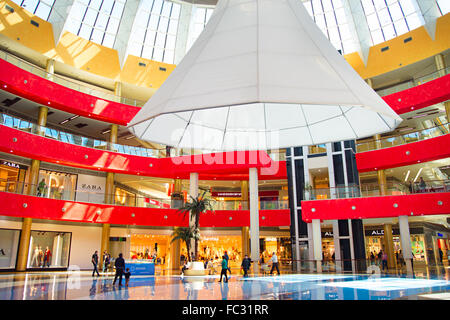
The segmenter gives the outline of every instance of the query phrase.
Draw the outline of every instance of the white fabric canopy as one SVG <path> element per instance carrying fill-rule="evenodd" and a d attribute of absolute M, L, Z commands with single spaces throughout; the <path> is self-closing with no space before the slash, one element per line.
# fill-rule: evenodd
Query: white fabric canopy
<path fill-rule="evenodd" d="M 299 0 L 220 0 L 210 20 L 201 35 L 184 58 L 167 79 L 129 124 L 129 128 L 138 138 L 176 147 L 226 151 L 235 150 L 265 150 L 362 138 L 379 133 L 392 131 L 402 120 L 363 80 L 336 50 L 315 24 Z"/>

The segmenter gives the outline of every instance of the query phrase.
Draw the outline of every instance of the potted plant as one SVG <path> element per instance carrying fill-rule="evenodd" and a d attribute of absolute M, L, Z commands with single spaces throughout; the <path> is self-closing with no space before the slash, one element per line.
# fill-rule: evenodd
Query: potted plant
<path fill-rule="evenodd" d="M 199 230 L 199 219 L 201 214 L 207 211 L 215 211 L 212 204 L 214 200 L 209 198 L 205 197 L 206 191 L 200 196 L 194 197 L 190 196 L 191 200 L 190 202 L 186 202 L 184 206 L 177 211 L 182 214 L 184 218 L 188 214 L 190 214 L 191 219 L 194 220 L 194 224 L 195 230 Z M 195 242 L 194 249 L 194 259 L 197 260 L 198 258 L 198 245 L 199 237 L 194 238 Z"/>
<path fill-rule="evenodd" d="M 312 186 L 308 183 L 310 182 L 306 182 L 304 185 L 304 190 L 305 200 L 309 200 L 310 199 L 310 195 L 312 191 Z"/>
<path fill-rule="evenodd" d="M 172 238 L 171 243 L 172 243 L 177 240 L 180 240 L 184 242 L 186 246 L 188 256 L 188 260 L 190 260 L 190 252 L 191 240 L 194 239 L 198 239 L 200 236 L 198 230 L 195 230 L 192 226 L 191 228 L 185 227 L 177 227 L 179 228 L 175 228 L 172 234 Z"/>

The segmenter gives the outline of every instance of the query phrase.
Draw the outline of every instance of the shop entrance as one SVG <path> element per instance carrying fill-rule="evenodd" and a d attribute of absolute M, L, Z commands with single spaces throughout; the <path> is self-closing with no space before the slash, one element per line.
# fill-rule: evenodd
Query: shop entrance
<path fill-rule="evenodd" d="M 168 235 L 135 234 L 130 235 L 130 255 L 131 259 L 153 259 L 156 265 L 166 265 L 169 257 L 169 252 L 170 236 Z"/>
<path fill-rule="evenodd" d="M 24 184 L 26 173 L 27 167 L 14 163 L 8 161 L 0 160 L 0 191 L 6 192 L 23 193 Z"/>

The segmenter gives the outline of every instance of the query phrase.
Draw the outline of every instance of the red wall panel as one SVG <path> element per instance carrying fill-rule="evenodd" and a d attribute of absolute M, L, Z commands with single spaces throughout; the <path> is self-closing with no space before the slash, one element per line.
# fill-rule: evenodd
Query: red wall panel
<path fill-rule="evenodd" d="M 425 162 L 450 157 L 450 134 L 407 144 L 393 147 L 370 151 L 359 153 L 356 154 L 356 158 L 357 168 L 359 172 L 365 172 L 416 164 L 420 162 Z"/>
<path fill-rule="evenodd" d="M 394 196 L 371 197 L 343 199 L 304 201 L 301 202 L 302 210 L 302 220 L 309 223 L 313 219 L 327 220 L 344 219 L 362 219 L 379 218 L 396 217 L 404 215 L 411 216 L 431 215 L 446 214 L 450 214 L 450 193 L 429 193 Z"/>
<path fill-rule="evenodd" d="M 85 203 L 61 200 L 57 200 L 3 192 L 0 192 L 0 215 L 18 217 L 25 217 L 58 221 L 66 221 L 92 223 L 106 223 L 118 225 L 159 226 L 165 227 L 180 226 L 188 226 L 188 217 L 185 218 L 174 209 L 144 208 Z M 250 226 L 249 210 L 234 211 L 230 210 L 219 210 L 214 212 L 208 212 L 201 215 L 200 222 L 200 227 L 235 227 Z M 282 210 L 260 210 L 260 227 L 290 226 L 290 212 L 287 208 Z"/>

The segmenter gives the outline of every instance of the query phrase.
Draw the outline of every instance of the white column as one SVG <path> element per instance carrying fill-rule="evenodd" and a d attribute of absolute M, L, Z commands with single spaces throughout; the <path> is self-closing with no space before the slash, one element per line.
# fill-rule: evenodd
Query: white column
<path fill-rule="evenodd" d="M 251 260 L 254 261 L 253 265 L 255 276 L 258 272 L 258 264 L 260 252 L 259 249 L 259 206 L 258 199 L 258 175 L 257 168 L 249 168 L 249 193 L 250 215 L 250 234 L 251 246 L 250 250 L 251 254 Z"/>
<path fill-rule="evenodd" d="M 294 148 L 291 148 L 291 157 L 287 159 L 289 160 L 287 161 L 291 161 L 292 175 L 293 197 L 293 206 L 292 210 L 294 211 L 294 218 L 295 236 L 295 240 L 294 247 L 295 253 L 296 267 L 295 269 L 298 273 L 300 270 L 300 261 L 299 238 L 299 231 L 298 227 L 299 227 L 298 217 L 297 200 L 298 202 L 297 195 L 297 190 L 296 171 L 295 167 Z"/>
<path fill-rule="evenodd" d="M 406 262 L 407 274 L 412 275 L 413 272 L 412 267 L 412 253 L 410 235 L 408 219 L 408 216 L 399 216 L 398 220 L 399 222 L 400 236 L 401 240 L 401 244 L 403 256 Z"/>
<path fill-rule="evenodd" d="M 312 222 L 313 248 L 314 246 L 314 259 L 316 262 L 317 272 L 320 273 L 322 272 L 322 245 L 321 232 L 321 228 L 320 219 L 313 219 Z"/>
<path fill-rule="evenodd" d="M 332 221 L 333 233 L 334 242 L 335 254 L 335 260 L 336 272 L 341 272 L 342 270 L 342 265 L 340 248 L 340 244 L 339 229 L 338 220 L 334 220 Z"/>
<path fill-rule="evenodd" d="M 194 198 L 198 197 L 198 177 L 199 179 L 198 173 L 190 173 L 189 193 L 189 196 L 193 197 Z M 195 226 L 195 222 L 194 218 L 189 215 L 189 227 L 193 227 Z M 193 238 L 191 241 L 191 251 L 193 252 L 195 244 L 195 240 Z M 189 197 L 188 201 L 191 201 L 190 197 Z"/>

